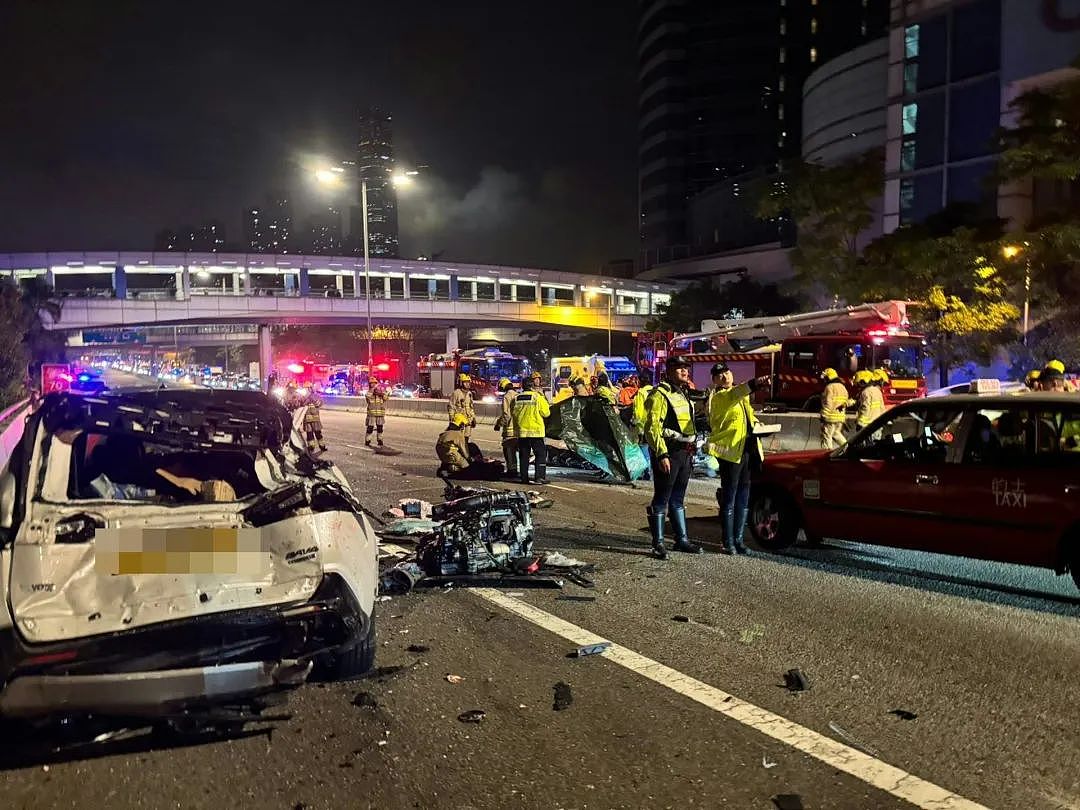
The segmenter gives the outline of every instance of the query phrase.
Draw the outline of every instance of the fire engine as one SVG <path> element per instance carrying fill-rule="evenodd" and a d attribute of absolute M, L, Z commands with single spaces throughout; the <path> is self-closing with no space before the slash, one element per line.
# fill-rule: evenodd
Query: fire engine
<path fill-rule="evenodd" d="M 499 380 L 506 377 L 518 387 L 522 379 L 532 371 L 527 357 L 509 353 L 496 348 L 457 351 L 446 354 L 433 354 L 417 362 L 420 384 L 429 388 L 433 396 L 448 396 L 455 386 L 457 374 L 466 374 L 470 376 L 475 395 L 496 395 Z"/>
<path fill-rule="evenodd" d="M 669 355 L 681 355 L 691 362 L 692 380 L 698 389 L 711 385 L 710 368 L 719 361 L 727 363 L 737 381 L 770 374 L 774 377 L 773 389 L 759 391 L 755 399 L 817 410 L 821 385 L 819 374 L 826 368 L 833 367 L 848 386 L 855 372 L 862 369 L 884 369 L 889 375 L 889 384 L 882 389 L 887 406 L 926 395 L 926 384 L 923 369 L 925 339 L 909 330 L 906 301 L 888 301 L 784 316 L 702 321 L 701 332 L 675 335 L 668 345 Z M 656 364 L 658 375 L 664 369 Z"/>

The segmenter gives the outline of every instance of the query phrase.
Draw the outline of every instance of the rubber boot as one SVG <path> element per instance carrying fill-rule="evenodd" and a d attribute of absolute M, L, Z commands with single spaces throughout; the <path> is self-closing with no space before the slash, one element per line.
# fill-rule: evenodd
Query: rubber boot
<path fill-rule="evenodd" d="M 666 548 L 664 542 L 664 527 L 665 517 L 663 511 L 656 511 L 651 507 L 647 507 L 647 514 L 651 537 L 654 555 L 663 560 L 667 558 Z"/>
<path fill-rule="evenodd" d="M 536 470 L 535 483 L 542 484 L 548 484 L 550 483 L 546 476 L 546 464 L 536 463 Z"/>
<path fill-rule="evenodd" d="M 674 549 L 681 552 L 693 554 L 699 554 L 704 551 L 700 546 L 689 541 L 685 515 L 685 509 L 682 507 L 669 507 L 668 515 L 671 521 L 674 534 Z"/>
<path fill-rule="evenodd" d="M 744 542 L 745 531 L 748 515 L 748 508 L 736 509 L 733 524 L 734 526 L 732 539 L 735 551 L 739 554 L 748 555 L 750 552 Z"/>

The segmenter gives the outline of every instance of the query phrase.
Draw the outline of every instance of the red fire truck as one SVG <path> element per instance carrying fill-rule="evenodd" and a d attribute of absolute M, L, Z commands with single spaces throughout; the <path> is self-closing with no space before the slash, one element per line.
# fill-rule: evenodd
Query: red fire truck
<path fill-rule="evenodd" d="M 770 401 L 816 410 L 821 387 L 819 375 L 826 368 L 834 368 L 849 387 L 854 373 L 862 369 L 885 369 L 891 381 L 882 389 L 886 404 L 892 405 L 926 394 L 926 383 L 922 368 L 925 342 L 921 335 L 910 332 L 905 301 L 889 301 L 783 316 L 703 321 L 701 332 L 673 336 L 668 349 L 671 355 L 682 355 L 691 362 L 693 382 L 701 389 L 711 384 L 709 372 L 715 362 L 727 362 L 737 381 L 767 374 L 775 375 L 772 391 L 759 391 L 756 397 L 759 402 Z"/>
<path fill-rule="evenodd" d="M 518 387 L 522 379 L 532 371 L 527 358 L 494 348 L 458 351 L 447 354 L 432 354 L 417 362 L 420 384 L 428 388 L 435 397 L 448 396 L 454 388 L 457 374 L 466 374 L 470 376 L 475 396 L 495 396 L 499 379 L 507 378 Z"/>

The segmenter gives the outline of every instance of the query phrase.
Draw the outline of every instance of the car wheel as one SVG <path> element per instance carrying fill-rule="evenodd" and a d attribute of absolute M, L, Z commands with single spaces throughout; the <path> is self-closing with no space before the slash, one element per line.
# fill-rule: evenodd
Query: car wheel
<path fill-rule="evenodd" d="M 756 542 L 764 548 L 771 550 L 779 550 L 790 547 L 796 542 L 802 522 L 798 508 L 789 495 L 781 490 L 773 488 L 752 491 L 749 507 L 749 527 Z"/>
<path fill-rule="evenodd" d="M 349 646 L 318 656 L 315 660 L 311 679 L 315 681 L 332 681 L 351 680 L 361 677 L 373 667 L 376 653 L 376 635 L 374 618 L 371 619 L 367 636 Z"/>

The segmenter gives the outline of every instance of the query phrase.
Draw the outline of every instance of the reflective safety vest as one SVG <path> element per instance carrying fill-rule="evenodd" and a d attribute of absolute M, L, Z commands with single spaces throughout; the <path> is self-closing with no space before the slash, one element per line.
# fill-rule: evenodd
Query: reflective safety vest
<path fill-rule="evenodd" d="M 857 403 L 856 426 L 860 428 L 867 426 L 886 410 L 881 389 L 875 385 L 868 385 L 857 394 Z"/>
<path fill-rule="evenodd" d="M 550 408 L 546 399 L 542 393 L 534 390 L 527 390 L 519 393 L 513 403 L 512 412 L 514 435 L 518 438 L 542 438 L 546 437 L 544 418 L 550 416 Z"/>
<path fill-rule="evenodd" d="M 654 386 L 648 384 L 639 388 L 632 401 L 631 406 L 631 424 L 638 430 L 639 434 L 643 432 L 646 418 L 646 404 L 649 394 L 654 390 Z"/>
<path fill-rule="evenodd" d="M 748 438 L 752 438 L 758 442 L 758 451 L 760 458 L 764 457 L 759 441 L 752 434 L 752 427 L 757 421 L 749 399 L 751 392 L 749 385 L 742 384 L 726 390 L 714 390 L 709 397 L 708 406 L 710 433 L 706 449 L 708 454 L 728 462 L 737 463 L 742 459 Z"/>
<path fill-rule="evenodd" d="M 842 424 L 847 420 L 845 411 L 849 401 L 848 391 L 841 381 L 833 381 L 826 386 L 822 394 L 820 417 L 823 422 L 834 424 Z"/>
<path fill-rule="evenodd" d="M 598 386 L 595 393 L 608 404 L 615 406 L 617 404 L 616 393 L 612 387 L 600 385 L 602 386 Z"/>
<path fill-rule="evenodd" d="M 450 397 L 448 403 L 448 415 L 451 421 L 452 421 L 455 414 L 461 414 L 467 419 L 465 423 L 466 427 L 470 426 L 475 419 L 475 415 L 472 392 L 461 388 L 455 388 Z"/>
<path fill-rule="evenodd" d="M 512 413 L 513 404 L 518 396 L 518 392 L 514 389 L 508 389 L 504 394 L 501 412 L 496 422 L 495 427 L 499 430 L 501 427 L 503 441 L 514 438 L 513 418 Z"/>
<path fill-rule="evenodd" d="M 366 396 L 367 411 L 367 415 L 375 417 L 381 416 L 385 416 L 387 395 L 386 390 L 379 385 L 369 389 Z"/>
<path fill-rule="evenodd" d="M 648 445 L 658 458 L 669 455 L 669 442 L 674 450 L 684 449 L 693 442 L 696 436 L 693 407 L 686 395 L 680 390 L 675 389 L 669 382 L 665 381 L 651 391 L 646 401 L 646 413 L 644 433 Z"/>

